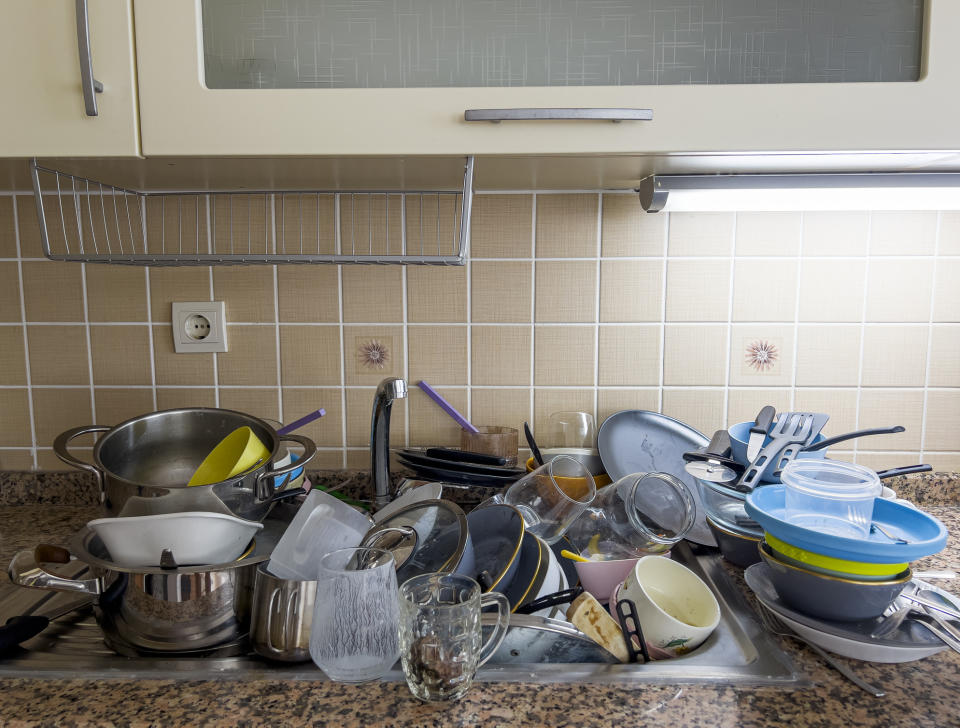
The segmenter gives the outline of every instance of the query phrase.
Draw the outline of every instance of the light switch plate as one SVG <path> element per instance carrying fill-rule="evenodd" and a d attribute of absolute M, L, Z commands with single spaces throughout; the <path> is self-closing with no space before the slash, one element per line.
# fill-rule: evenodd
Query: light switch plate
<path fill-rule="evenodd" d="M 211 302 L 173 302 L 171 315 L 173 340 L 176 353 L 196 353 L 227 352 L 226 322 L 224 302 Z"/>

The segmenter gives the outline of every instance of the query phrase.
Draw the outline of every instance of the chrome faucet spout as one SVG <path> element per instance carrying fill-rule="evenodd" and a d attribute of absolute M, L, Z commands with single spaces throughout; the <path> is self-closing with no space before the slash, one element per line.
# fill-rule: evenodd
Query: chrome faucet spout
<path fill-rule="evenodd" d="M 389 467 L 389 432 L 391 409 L 394 400 L 407 398 L 407 382 L 401 378 L 388 378 L 381 381 L 376 391 L 373 407 L 371 426 L 371 468 L 374 487 L 374 504 L 376 509 L 382 508 L 393 499 Z"/>

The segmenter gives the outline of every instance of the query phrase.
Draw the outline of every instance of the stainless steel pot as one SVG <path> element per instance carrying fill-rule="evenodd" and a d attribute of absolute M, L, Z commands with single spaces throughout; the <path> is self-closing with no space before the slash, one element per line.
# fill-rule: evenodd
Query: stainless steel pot
<path fill-rule="evenodd" d="M 266 570 L 266 562 L 257 566 L 250 630 L 250 641 L 253 648 L 258 654 L 269 659 L 285 662 L 304 662 L 310 660 L 309 643 L 317 586 L 317 582 L 280 579 Z"/>
<path fill-rule="evenodd" d="M 136 417 L 113 427 L 93 425 L 74 428 L 61 433 L 52 445 L 58 457 L 67 464 L 94 473 L 99 481 L 103 506 L 108 516 L 137 516 L 189 511 L 212 511 L 257 521 L 265 517 L 276 500 L 298 494 L 303 491 L 275 491 L 274 478 L 301 468 L 317 453 L 314 443 L 306 437 L 291 434 L 279 436 L 271 426 L 259 418 L 231 410 L 211 408 L 186 408 L 156 412 Z M 190 477 L 206 456 L 226 435 L 242 426 L 249 426 L 270 452 L 269 458 L 254 469 L 225 481 L 208 485 L 187 486 Z M 93 449 L 93 464 L 78 459 L 68 451 L 69 442 L 82 434 L 103 432 Z M 270 465 L 286 453 L 278 453 L 282 441 L 292 441 L 304 447 L 304 454 L 294 463 L 271 471 Z"/>

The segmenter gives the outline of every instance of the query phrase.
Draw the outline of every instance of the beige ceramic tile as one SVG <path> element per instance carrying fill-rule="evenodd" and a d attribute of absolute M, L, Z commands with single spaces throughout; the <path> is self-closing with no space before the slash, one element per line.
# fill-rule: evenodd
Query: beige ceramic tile
<path fill-rule="evenodd" d="M 940 222 L 938 246 L 938 251 L 939 255 L 960 255 L 960 212 L 952 211 L 945 211 L 940 213 Z"/>
<path fill-rule="evenodd" d="M 88 388 L 78 389 L 34 389 L 32 393 L 37 445 L 43 447 L 50 447 L 57 436 L 62 432 L 71 427 L 94 424 L 91 407 L 91 395 Z M 93 446 L 92 438 L 77 438 L 74 442 L 77 448 Z M 29 426 L 23 436 L 29 439 Z M 109 425 L 114 423 L 99 422 L 95 424 Z M 6 427 L 7 418 L 3 419 Z"/>
<path fill-rule="evenodd" d="M 298 326 L 292 325 L 280 327 L 280 348 L 281 380 L 284 386 L 339 385 L 341 381 L 341 351 L 339 326 Z"/>
<path fill-rule="evenodd" d="M 9 197 L 2 197 L 0 200 L 0 258 L 14 258 L 18 257 L 16 239 L 16 232 L 13 211 L 13 198 Z"/>
<path fill-rule="evenodd" d="M 407 321 L 428 323 L 437 322 L 465 322 L 467 318 L 467 266 L 410 266 L 406 269 L 407 275 Z"/>
<path fill-rule="evenodd" d="M 872 215 L 870 250 L 872 255 L 931 255 L 935 252 L 937 229 L 937 213 L 928 211 L 874 211 Z"/>
<path fill-rule="evenodd" d="M 853 431 L 857 429 L 857 391 L 854 389 L 798 387 L 795 392 L 794 407 L 795 411 L 804 411 L 830 414 L 830 418 L 823 430 L 823 434 L 831 436 Z M 838 444 L 837 448 L 846 447 L 852 447 L 853 440 L 845 444 Z M 872 440 L 866 439 L 860 442 L 869 444 Z"/>
<path fill-rule="evenodd" d="M 0 450 L 0 470 L 17 472 L 18 471 L 31 471 L 33 468 L 33 455 L 31 449 L 23 449 L 21 450 Z"/>
<path fill-rule="evenodd" d="M 171 321 L 171 303 L 176 302 L 203 302 L 211 300 L 211 269 L 207 267 L 155 267 L 149 269 L 151 309 L 153 323 Z"/>
<path fill-rule="evenodd" d="M 834 322 L 859 322 L 863 319 L 864 291 L 866 283 L 866 260 L 804 260 L 800 271 L 799 321 Z"/>
<path fill-rule="evenodd" d="M 368 448 L 358 449 L 348 450 L 346 454 L 346 467 L 349 469 L 363 469 L 370 470 L 371 466 L 371 456 Z M 392 456 L 391 461 L 391 470 L 393 470 L 393 462 L 394 458 Z"/>
<path fill-rule="evenodd" d="M 870 225 L 870 212 L 832 212 L 803 212 L 803 242 L 802 247 L 804 256 L 862 256 L 867 254 Z"/>
<path fill-rule="evenodd" d="M 189 407 L 216 407 L 216 394 L 212 388 L 157 388 L 157 405 L 159 410 Z"/>
<path fill-rule="evenodd" d="M 408 402 L 410 441 L 411 446 L 432 446 L 459 447 L 461 429 L 456 422 L 419 388 L 414 387 L 410 389 Z M 437 391 L 456 409 L 466 417 L 469 394 L 465 388 L 454 389 L 438 387 Z"/>
<path fill-rule="evenodd" d="M 544 389 L 536 388 L 534 392 L 534 422 L 531 423 L 535 437 L 538 437 L 538 443 L 542 447 L 548 447 L 549 443 L 542 439 L 549 431 L 549 415 L 556 412 L 565 411 L 580 411 L 594 414 L 594 391 L 587 389 Z"/>
<path fill-rule="evenodd" d="M 467 342 L 468 330 L 466 326 L 410 326 L 408 330 L 408 344 L 409 348 L 408 363 L 411 383 L 422 379 L 431 384 L 444 385 L 467 385 Z"/>
<path fill-rule="evenodd" d="M 28 446 L 32 445 L 28 396 L 26 389 L 0 389 L 0 412 L 4 413 L 0 421 L 0 446 L 8 447 Z M 89 414 L 87 419 L 81 421 L 85 423 L 89 421 Z M 89 403 L 89 395 L 87 391 L 87 398 Z M 35 392 L 47 390 L 33 390 Z"/>
<path fill-rule="evenodd" d="M 246 413 L 257 417 L 275 420 L 279 419 L 279 400 L 276 388 L 247 388 L 241 389 L 226 387 L 221 387 L 219 392 L 220 400 L 220 407 Z"/>
<path fill-rule="evenodd" d="M 602 386 L 631 386 L 658 385 L 660 373 L 660 326 L 602 326 L 599 331 L 599 363 L 598 384 Z"/>
<path fill-rule="evenodd" d="M 518 430 L 518 442 L 523 445 L 527 445 L 522 431 L 523 423 L 531 421 L 531 403 L 530 390 L 508 389 L 473 389 L 471 393 L 471 422 L 479 426 L 496 426 L 511 427 Z"/>
<path fill-rule="evenodd" d="M 730 259 L 706 261 L 686 260 L 669 260 L 667 270 L 666 321 L 726 321 L 728 314 L 730 286 Z"/>
<path fill-rule="evenodd" d="M 404 344 L 403 329 L 397 326 L 344 326 L 344 356 L 345 378 L 348 385 L 376 385 L 386 377 L 404 377 L 404 363 L 403 358 Z"/>
<path fill-rule="evenodd" d="M 172 253 L 207 253 L 211 250 L 207 231 L 207 207 L 205 198 L 187 195 L 148 197 L 145 209 L 149 246 L 151 250 Z M 218 211 L 225 208 L 228 199 L 223 196 L 211 199 L 210 205 L 214 212 L 210 220 L 217 239 L 227 240 L 229 233 L 229 219 Z M 93 220 L 98 227 L 93 232 L 97 239 L 102 240 L 106 234 L 95 214 Z M 229 241 L 214 252 L 230 253 Z M 244 253 L 246 250 L 246 232 L 244 231 Z M 262 252 L 262 245 L 257 252 Z"/>
<path fill-rule="evenodd" d="M 226 320 L 230 323 L 247 323 L 276 322 L 273 270 L 275 266 L 250 265 L 246 266 L 213 266 L 214 300 L 225 302 Z"/>
<path fill-rule="evenodd" d="M 22 321 L 21 308 L 18 265 L 14 262 L 0 262 L 0 321 Z"/>
<path fill-rule="evenodd" d="M 94 322 L 146 322 L 148 318 L 146 287 L 146 276 L 142 267 L 103 265 L 87 265 L 85 269 L 89 321 Z"/>
<path fill-rule="evenodd" d="M 318 451 L 309 466 L 309 470 L 341 470 L 344 468 L 343 461 L 344 454 L 342 449 L 333 450 L 326 450 Z M 370 456 L 368 451 L 364 453 L 354 453 L 355 455 L 366 454 L 366 461 L 352 465 L 348 462 L 347 467 L 352 467 L 356 469 L 370 470 Z"/>
<path fill-rule="evenodd" d="M 868 326 L 864 330 L 862 385 L 891 387 L 904 386 L 923 386 L 925 381 L 927 360 L 928 326 Z"/>
<path fill-rule="evenodd" d="M 534 384 L 539 385 L 558 385 L 565 386 L 594 385 L 594 361 L 596 356 L 593 327 L 577 326 L 537 326 L 535 330 L 534 354 L 535 358 Z"/>
<path fill-rule="evenodd" d="M 154 359 L 156 383 L 160 385 L 170 385 L 193 386 L 214 384 L 214 353 L 175 353 L 170 327 L 166 325 L 154 326 Z M 228 344 L 234 343 L 228 339 Z"/>
<path fill-rule="evenodd" d="M 774 406 L 778 412 L 790 411 L 790 389 L 767 389 L 750 387 L 752 388 L 730 388 L 728 395 L 726 421 L 728 427 L 741 422 L 753 422 L 761 408 L 768 405 Z"/>
<path fill-rule="evenodd" d="M 17 208 L 17 220 L 20 244 L 20 256 L 24 258 L 40 258 L 44 257 L 36 207 L 33 196 L 18 196 L 16 200 Z"/>
<path fill-rule="evenodd" d="M 960 260 L 949 260 L 941 259 L 937 261 L 936 274 L 936 285 L 933 312 L 933 320 L 937 322 L 960 322 L 960 287 L 957 283 L 960 279 Z"/>
<path fill-rule="evenodd" d="M 617 256 L 661 256 L 665 254 L 668 215 L 647 214 L 642 208 L 638 196 L 632 193 L 625 194 L 604 194 L 602 201 L 601 253 L 604 257 Z"/>
<path fill-rule="evenodd" d="M 219 385 L 269 386 L 277 384 L 276 329 L 272 326 L 241 326 L 227 325 L 228 352 L 216 354 Z M 301 361 L 294 355 L 291 362 L 284 361 L 284 366 L 295 366 Z M 288 327 L 282 327 L 281 332 L 281 345 L 284 335 L 288 335 Z M 284 378 L 284 383 L 289 384 L 299 383 L 288 381 Z"/>
<path fill-rule="evenodd" d="M 795 294 L 798 276 L 798 263 L 794 260 L 773 260 L 739 259 L 735 261 L 734 282 L 733 321 L 791 321 L 795 320 L 796 300 Z"/>
<path fill-rule="evenodd" d="M 536 264 L 536 285 L 535 320 L 539 322 L 594 322 L 596 318 L 597 263 L 581 261 L 544 262 Z"/>
<path fill-rule="evenodd" d="M 499 258 L 530 257 L 532 248 L 532 195 L 520 194 L 500 195 L 476 194 L 473 199 L 473 206 L 471 212 L 471 257 L 475 259 L 480 258 Z"/>
<path fill-rule="evenodd" d="M 343 419 L 343 411 L 340 388 L 300 387 L 282 387 L 282 395 L 284 422 L 290 423 L 320 408 L 325 409 L 325 416 L 297 430 L 296 434 L 303 435 L 312 439 L 318 447 L 343 447 L 342 427 Z"/>
<path fill-rule="evenodd" d="M 278 275 L 278 298 L 279 318 L 281 322 L 302 323 L 329 322 L 339 322 L 338 266 L 332 265 L 301 266 L 295 265 L 283 265 L 277 267 Z"/>
<path fill-rule="evenodd" d="M 22 326 L 5 326 L 0 328 L 0 385 L 26 385 L 27 381 L 26 372 L 26 364 L 24 348 L 23 330 Z"/>
<path fill-rule="evenodd" d="M 473 322 L 510 323 L 531 322 L 532 266 L 529 262 L 508 263 L 504 262 L 484 262 L 476 261 L 471 264 L 471 295 L 472 305 L 471 314 Z"/>
<path fill-rule="evenodd" d="M 923 446 L 925 450 L 954 451 L 960 451 L 960 390 L 932 390 L 927 393 L 926 416 L 926 426 Z"/>
<path fill-rule="evenodd" d="M 700 212 L 696 213 L 670 213 L 668 245 L 669 256 L 728 256 L 733 252 L 735 223 L 736 217 L 735 213 Z"/>
<path fill-rule="evenodd" d="M 418 253 L 422 249 L 424 254 L 453 255 L 459 244 L 460 198 L 449 195 L 423 194 L 406 197 L 406 226 L 407 250 L 412 254 Z M 382 198 L 374 198 L 375 228 L 383 228 L 383 205 Z M 399 221 L 391 211 L 390 223 L 391 227 L 390 238 L 391 252 L 396 255 L 397 249 L 394 240 L 399 241 L 399 228 L 394 232 L 393 228 Z M 341 229 L 343 229 L 343 217 L 341 213 Z M 362 222 L 357 225 L 361 230 Z M 375 231 L 374 240 L 378 237 Z M 343 245 L 347 244 L 346 237 Z"/>
<path fill-rule="evenodd" d="M 801 212 L 738 212 L 736 223 L 736 239 L 735 248 L 737 256 L 795 256 L 799 254 L 801 238 Z"/>
<path fill-rule="evenodd" d="M 933 326 L 931 340 L 929 379 L 928 386 L 941 387 L 960 387 L 960 326 Z"/>
<path fill-rule="evenodd" d="M 44 471 L 77 472 L 75 468 L 66 464 L 58 458 L 51 449 L 42 449 L 38 448 L 37 456 L 38 466 L 37 471 Z M 92 463 L 93 458 L 92 453 L 92 447 L 71 446 L 71 454 L 83 461 Z"/>
<path fill-rule="evenodd" d="M 960 471 L 960 453 L 940 453 L 925 451 L 922 460 L 926 463 L 930 464 L 934 472 L 947 473 L 952 473 Z"/>
<path fill-rule="evenodd" d="M 398 254 L 402 247 L 402 199 L 400 195 L 390 195 L 388 202 L 381 195 L 343 194 L 340 198 L 340 223 L 342 251 L 346 254 L 374 255 L 391 253 Z M 424 247 L 436 251 L 437 198 L 433 197 L 423 197 Z M 416 219 L 407 219 L 408 244 L 419 249 L 420 241 L 419 198 L 408 198 L 407 213 L 416 213 Z M 288 250 L 297 245 L 296 240 L 290 241 L 288 233 Z M 442 216 L 441 223 L 447 219 Z M 296 231 L 295 223 L 291 228 Z"/>
<path fill-rule="evenodd" d="M 539 194 L 536 198 L 536 254 L 538 258 L 575 257 L 595 257 L 597 253 L 597 236 L 598 194 Z"/>
<path fill-rule="evenodd" d="M 27 331 L 32 385 L 80 385 L 89 383 L 89 373 L 86 334 L 83 326 L 28 326 Z"/>
<path fill-rule="evenodd" d="M 868 446 L 870 450 L 883 451 L 916 451 L 920 449 L 921 441 L 921 424 L 923 408 L 923 392 L 918 390 L 874 389 L 861 390 L 858 428 L 889 427 L 899 425 L 906 427 L 905 432 L 871 438 Z M 857 449 L 867 450 L 866 446 Z"/>
<path fill-rule="evenodd" d="M 343 286 L 343 321 L 348 322 L 371 323 L 388 322 L 399 322 L 403 320 L 402 292 L 402 275 L 400 266 L 344 266 L 342 274 Z"/>
<path fill-rule="evenodd" d="M 335 197 L 331 194 L 302 194 L 290 193 L 275 197 L 276 235 L 279 251 L 296 254 L 335 254 L 336 248 Z M 395 214 L 399 213 L 399 201 L 394 198 L 390 213 Z M 394 227 L 399 232 L 398 221 Z M 382 214 L 382 199 L 379 201 Z"/>
<path fill-rule="evenodd" d="M 664 389 L 662 413 L 687 424 L 708 436 L 724 425 L 724 414 L 723 410 L 724 392 L 719 390 L 693 389 Z"/>
<path fill-rule="evenodd" d="M 268 223 L 271 202 L 268 196 L 262 195 L 230 194 L 212 196 L 210 200 L 211 218 L 210 222 L 215 252 L 223 254 L 240 254 L 244 253 L 263 254 L 274 251 L 271 227 Z M 167 220 L 175 212 L 174 208 L 178 203 L 182 209 L 181 219 L 187 224 L 182 235 L 188 246 L 196 247 L 196 231 L 193 227 L 196 216 L 192 201 L 185 198 L 173 198 L 166 206 Z M 277 201 L 276 223 L 278 230 L 282 227 L 283 218 Z M 205 230 L 201 230 L 201 249 L 206 241 Z M 170 229 L 176 230 L 176 219 L 166 224 Z M 297 233 L 299 239 L 299 227 Z"/>
<path fill-rule="evenodd" d="M 152 389 L 107 389 L 96 387 L 94 397 L 97 415 L 97 421 L 102 424 L 115 425 L 137 416 L 149 413 L 154 411 Z"/>
<path fill-rule="evenodd" d="M 49 322 L 54 321 L 84 321 L 84 313 L 82 287 L 82 266 L 67 262 L 39 261 L 22 263 L 23 289 L 27 321 Z"/>
<path fill-rule="evenodd" d="M 471 352 L 472 366 L 471 371 L 473 384 L 482 385 L 530 385 L 531 329 L 527 326 L 477 326 L 472 328 L 472 341 Z"/>
<path fill-rule="evenodd" d="M 859 326 L 808 326 L 800 325 L 798 335 L 798 345 L 796 384 L 800 386 L 855 386 L 858 382 L 860 366 L 860 348 L 861 330 Z"/>
<path fill-rule="evenodd" d="M 94 383 L 105 385 L 152 385 L 149 331 L 148 326 L 95 326 L 90 326 L 91 353 Z"/>
<path fill-rule="evenodd" d="M 741 386 L 786 386 L 793 383 L 794 329 L 792 325 L 749 325 L 734 325 L 731 330 L 731 354 L 729 384 Z"/>
<path fill-rule="evenodd" d="M 727 356 L 727 329 L 726 325 L 676 326 L 666 325 L 665 330 L 664 353 L 664 385 L 723 385 L 725 381 Z"/>
<path fill-rule="evenodd" d="M 363 447 L 367 448 L 364 468 L 370 468 L 370 452 L 371 416 L 375 393 L 375 388 L 352 388 L 346 390 L 347 447 Z M 407 416 L 407 400 L 395 401 L 391 409 L 390 434 L 390 445 L 395 448 L 404 446 Z"/>
<path fill-rule="evenodd" d="M 926 322 L 930 319 L 931 289 L 933 283 L 934 263 L 932 259 L 897 260 L 875 259 L 871 261 L 868 272 L 868 289 L 866 305 L 866 320 L 870 322 Z"/>
<path fill-rule="evenodd" d="M 601 264 L 600 291 L 600 322 L 627 322 L 660 321 L 661 316 L 663 289 L 663 264 L 659 261 L 617 261 L 603 260 Z"/>
<path fill-rule="evenodd" d="M 858 452 L 855 456 L 855 462 L 860 465 L 867 467 L 876 471 L 913 464 L 921 462 L 920 453 L 915 451 L 889 453 L 881 452 Z M 840 459 L 835 457 L 833 452 L 831 452 L 831 459 Z M 844 459 L 849 462 L 852 460 Z"/>
<path fill-rule="evenodd" d="M 659 391 L 655 389 L 602 389 L 598 391 L 597 418 L 598 429 L 608 417 L 617 412 L 632 409 L 659 412 Z"/>

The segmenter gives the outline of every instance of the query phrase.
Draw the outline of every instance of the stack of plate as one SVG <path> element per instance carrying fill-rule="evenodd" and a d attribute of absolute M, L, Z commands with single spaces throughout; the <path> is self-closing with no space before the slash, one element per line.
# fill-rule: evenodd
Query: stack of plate
<path fill-rule="evenodd" d="M 523 470 L 509 467 L 479 464 L 456 459 L 451 454 L 450 459 L 427 455 L 425 449 L 411 449 L 398 450 L 397 456 L 400 462 L 415 473 L 420 479 L 475 486 L 504 487 L 512 483 L 525 474 Z"/>

